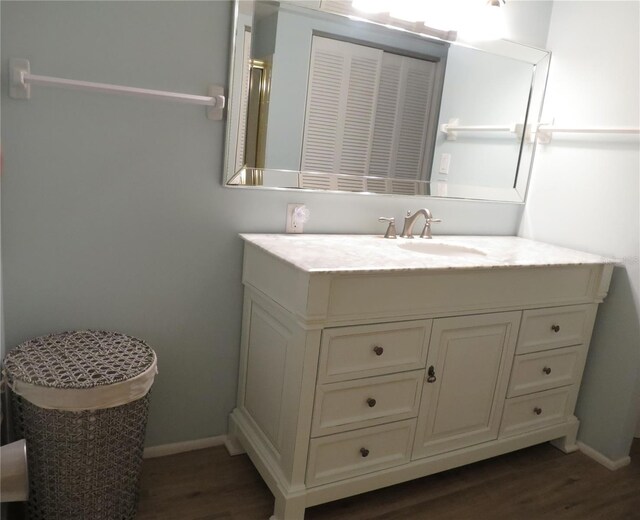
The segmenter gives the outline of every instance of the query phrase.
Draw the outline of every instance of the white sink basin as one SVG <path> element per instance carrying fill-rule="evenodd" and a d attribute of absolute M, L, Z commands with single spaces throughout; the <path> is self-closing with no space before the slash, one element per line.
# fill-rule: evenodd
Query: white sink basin
<path fill-rule="evenodd" d="M 450 244 L 426 241 L 417 239 L 421 241 L 409 242 L 405 242 L 398 244 L 399 248 L 415 252 L 433 255 L 462 257 L 469 256 L 486 256 L 486 253 L 480 250 L 474 248 Z"/>

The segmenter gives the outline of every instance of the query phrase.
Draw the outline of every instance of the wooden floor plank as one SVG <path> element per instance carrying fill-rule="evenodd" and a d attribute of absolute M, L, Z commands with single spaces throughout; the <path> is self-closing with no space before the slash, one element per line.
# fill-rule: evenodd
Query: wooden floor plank
<path fill-rule="evenodd" d="M 544 444 L 402 484 L 307 509 L 306 520 L 486 520 L 583 520 L 587 519 L 626 520 L 640 519 L 640 440 L 635 440 L 631 452 L 632 464 L 612 472 L 580 453 L 565 455 L 548 444 Z M 272 513 L 273 497 L 246 455 L 230 457 L 222 446 L 166 457 L 146 460 L 144 464 L 138 520 L 267 520 Z"/>

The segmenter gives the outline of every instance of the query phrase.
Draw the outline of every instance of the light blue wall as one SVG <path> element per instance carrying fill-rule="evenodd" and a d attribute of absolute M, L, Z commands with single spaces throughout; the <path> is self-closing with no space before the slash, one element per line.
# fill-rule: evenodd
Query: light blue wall
<path fill-rule="evenodd" d="M 640 404 L 637 396 L 640 371 L 640 181 L 640 153 L 637 136 L 590 136 L 571 134 L 563 136 L 556 134 L 550 144 L 538 148 L 521 232 L 523 236 L 592 252 L 620 259 L 620 266 L 616 268 L 608 297 L 600 307 L 576 413 L 582 421 L 578 439 L 613 460 L 624 458 L 628 453 Z M 554 2 L 548 44 L 553 53 L 543 121 L 555 120 L 556 125 L 574 127 L 605 126 L 640 127 L 640 3 L 611 1 L 593 2 Z"/>
<path fill-rule="evenodd" d="M 2 281 L 2 264 L 1 243 L 0 245 L 0 358 L 4 358 L 5 353 L 4 320 Z M 6 425 L 6 421 L 4 420 L 5 414 L 5 402 L 4 398 L 0 398 L 0 408 L 2 416 L 2 424 L 0 424 L 0 430 L 4 436 Z M 7 503 L 2 503 L 0 506 L 0 519 L 7 517 Z M 0 229 L 1 227 L 1 204 L 0 202 Z M 0 182 L 0 201 L 1 199 L 1 180 Z M 2 159 L 0 156 L 0 170 L 1 168 Z M 1 120 L 1 106 L 0 108 L 0 122 Z M 1 23 L 1 13 L 0 11 L 0 25 Z M 1 178 L 1 171 L 0 173 L 0 180 Z M 0 150 L 1 148 L 1 142 L 0 144 Z"/>
<path fill-rule="evenodd" d="M 36 87 L 29 102 L 9 100 L 2 82 L 2 139 L 5 163 L 2 185 L 2 249 L 6 337 L 9 348 L 33 336 L 66 329 L 97 328 L 117 330 L 147 339 L 159 353 L 160 371 L 154 391 L 147 443 L 153 445 L 223 434 L 235 397 L 242 289 L 240 283 L 242 247 L 237 232 L 283 232 L 286 202 L 306 202 L 312 212 L 307 232 L 382 232 L 377 215 L 401 216 L 405 209 L 428 205 L 444 221 L 435 231 L 450 234 L 515 234 L 522 206 L 396 197 L 315 194 L 222 188 L 223 122 L 206 121 L 203 108 Z M 628 257 L 626 270 L 616 274 L 609 297 L 601 309 L 579 409 L 583 423 L 582 439 L 614 459 L 628 448 L 634 415 L 632 391 L 637 379 L 637 311 L 638 178 L 637 155 L 618 144 L 598 145 L 575 143 L 563 145 L 555 144 L 539 152 L 523 235 L 599 252 Z M 9 57 L 30 58 L 34 73 L 204 94 L 208 83 L 227 83 L 231 6 L 221 2 L 1 2 L 3 73 Z M 550 87 L 556 93 L 555 116 L 577 92 L 588 97 L 561 122 L 568 124 L 638 124 L 624 118 L 638 113 L 637 104 L 637 42 L 619 43 L 621 28 L 634 23 L 635 12 L 620 11 L 610 27 L 616 47 L 604 47 L 600 23 L 581 34 L 580 46 L 572 39 L 579 29 L 573 2 L 557 5 L 550 43 L 556 53 L 553 66 L 567 88 Z M 612 97 L 609 77 L 629 76 Z M 582 108 L 594 106 L 613 115 L 611 120 Z M 605 55 L 594 69 L 592 53 L 600 47 Z M 605 21 L 612 11 L 585 17 L 589 20 Z M 607 75 L 600 72 L 603 62 L 617 64 Z M 573 56 L 570 51 L 583 48 L 583 54 Z M 603 88 L 584 88 L 595 82 Z M 589 77 L 589 69 L 602 80 Z"/>
<path fill-rule="evenodd" d="M 29 102 L 8 99 L 4 81 L 2 85 L 2 140 L 6 162 L 2 187 L 2 244 L 7 347 L 12 347 L 31 337 L 62 330 L 92 328 L 116 330 L 146 339 L 158 352 L 160 373 L 155 383 L 148 434 L 149 446 L 225 434 L 228 414 L 235 403 L 240 330 L 242 246 L 238 232 L 283 232 L 287 202 L 306 202 L 312 217 L 304 229 L 309 232 L 381 233 L 385 227 L 377 222 L 378 215 L 401 217 L 405 210 L 427 206 L 444 221 L 434 231 L 447 234 L 516 234 L 522 206 L 515 205 L 385 196 L 337 195 L 224 188 L 221 184 L 225 122 L 207 121 L 204 108 L 36 86 Z M 225 2 L 1 2 L 2 68 L 5 73 L 9 56 L 31 59 L 32 73 L 95 81 L 204 94 L 209 83 L 227 83 L 231 6 Z"/>
<path fill-rule="evenodd" d="M 305 202 L 312 212 L 307 232 L 382 232 L 377 215 L 401 216 L 405 209 L 428 205 L 444 221 L 435 231 L 450 234 L 515 234 L 522 206 L 396 197 L 316 194 L 222 188 L 223 122 L 208 122 L 201 108 L 104 95 L 34 87 L 31 101 L 9 100 L 2 84 L 2 140 L 6 163 L 2 183 L 2 249 L 6 337 L 9 348 L 35 335 L 76 328 L 101 328 L 121 331 L 147 339 L 159 353 L 160 371 L 155 387 L 148 436 L 149 446 L 225 433 L 227 416 L 234 403 L 240 328 L 242 247 L 238 232 L 283 232 L 286 202 Z M 632 391 L 637 379 L 637 318 L 638 170 L 637 153 L 619 144 L 599 145 L 555 142 L 539 153 L 522 234 L 587 250 L 628 257 L 627 268 L 616 273 L 610 294 L 600 312 L 579 409 L 583 423 L 581 438 L 612 458 L 626 452 L 634 418 Z M 208 83 L 227 83 L 231 9 L 225 2 L 1 2 L 3 73 L 9 56 L 31 59 L 33 73 L 203 94 Z M 613 11 L 583 15 L 592 22 L 580 34 L 576 8 L 592 9 L 594 2 L 557 4 L 550 44 L 555 52 L 552 74 L 563 76 L 549 91 L 557 98 L 550 115 L 559 115 L 566 100 L 584 95 L 561 123 L 639 125 L 624 118 L 637 115 L 637 40 L 620 44 L 621 26 L 632 37 L 636 21 L 631 2 L 611 20 L 611 39 L 594 38 Z M 612 97 L 609 77 L 625 77 Z M 604 49 L 597 67 L 592 67 L 596 49 Z M 603 62 L 614 68 L 602 74 Z M 602 41 L 619 42 L 609 49 Z M 604 115 L 583 109 L 597 107 Z"/>

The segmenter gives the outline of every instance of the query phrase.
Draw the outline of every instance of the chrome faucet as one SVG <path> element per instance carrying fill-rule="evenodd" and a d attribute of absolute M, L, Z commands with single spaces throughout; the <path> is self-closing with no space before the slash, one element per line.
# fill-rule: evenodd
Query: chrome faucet
<path fill-rule="evenodd" d="M 431 224 L 437 222 L 441 222 L 441 219 L 434 219 L 430 210 L 428 209 L 424 208 L 418 210 L 412 216 L 410 211 L 407 211 L 402 232 L 400 236 L 403 238 L 413 238 L 413 227 L 417 218 L 422 214 L 425 218 L 425 225 L 421 234 L 420 233 L 420 238 L 432 239 Z"/>

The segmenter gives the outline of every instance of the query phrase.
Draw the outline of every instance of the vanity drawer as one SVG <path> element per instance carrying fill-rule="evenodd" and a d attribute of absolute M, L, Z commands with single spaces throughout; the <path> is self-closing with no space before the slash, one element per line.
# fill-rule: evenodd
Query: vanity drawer
<path fill-rule="evenodd" d="M 312 426 L 312 436 L 318 436 L 416 417 L 424 375 L 424 370 L 388 375 L 324 385 L 317 387 Z"/>
<path fill-rule="evenodd" d="M 409 463 L 415 428 L 415 419 L 413 419 L 314 439 L 310 440 L 310 447 L 306 478 L 306 485 L 311 487 L 348 478 L 399 465 Z"/>
<path fill-rule="evenodd" d="M 431 329 L 432 320 L 416 320 L 402 322 L 333 328 L 323 330 L 319 363 L 318 382 L 325 383 L 424 368 L 426 360 L 426 350 Z"/>
<path fill-rule="evenodd" d="M 587 343 L 593 324 L 597 305 L 593 304 L 581 305 L 530 310 L 524 312 L 516 353 L 519 354 Z"/>
<path fill-rule="evenodd" d="M 571 387 L 562 388 L 514 398 L 506 400 L 500 432 L 500 437 L 508 436 L 526 432 L 560 423 L 566 420 L 568 399 Z"/>
<path fill-rule="evenodd" d="M 576 346 L 515 356 L 508 393 L 508 398 L 558 387 L 570 385 L 576 382 L 583 363 L 583 359 L 586 348 L 583 344 Z"/>

